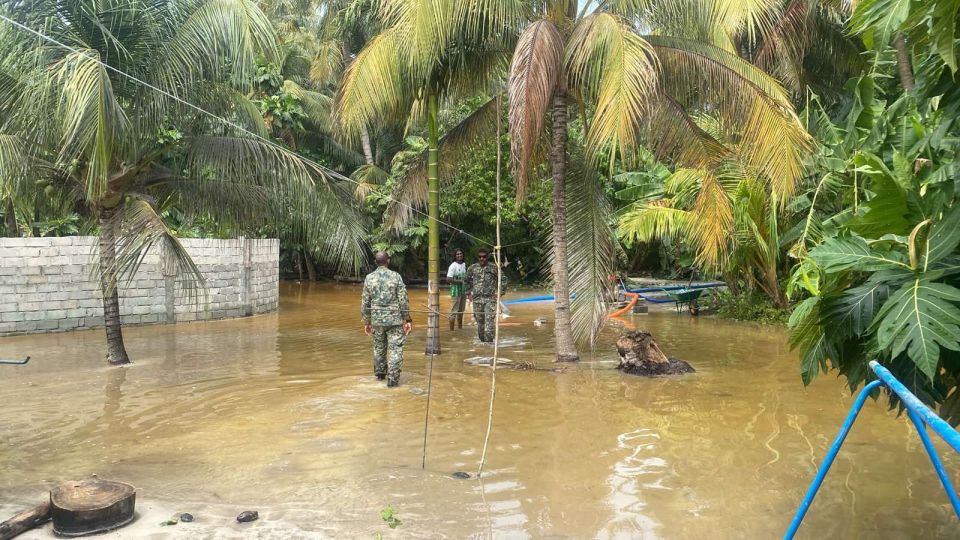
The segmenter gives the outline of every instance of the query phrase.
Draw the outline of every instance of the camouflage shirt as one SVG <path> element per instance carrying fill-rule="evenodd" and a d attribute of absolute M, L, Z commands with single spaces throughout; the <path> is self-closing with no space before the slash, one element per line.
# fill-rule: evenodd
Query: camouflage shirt
<path fill-rule="evenodd" d="M 476 263 L 467 268 L 464 278 L 464 289 L 467 294 L 472 294 L 474 302 L 493 301 L 497 296 L 497 269 L 494 263 L 488 263 L 484 266 Z M 500 295 L 505 291 L 506 281 L 504 276 L 501 286 Z"/>
<path fill-rule="evenodd" d="M 370 324 L 374 326 L 397 326 L 411 320 L 407 292 L 401 275 L 382 266 L 366 276 L 363 287 L 361 313 L 364 324 Z"/>

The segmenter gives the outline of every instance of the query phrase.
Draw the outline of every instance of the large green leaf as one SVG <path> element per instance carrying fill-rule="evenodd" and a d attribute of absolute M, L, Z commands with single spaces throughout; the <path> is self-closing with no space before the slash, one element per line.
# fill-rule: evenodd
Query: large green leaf
<path fill-rule="evenodd" d="M 879 48 L 890 43 L 909 14 L 910 6 L 910 0 L 864 0 L 858 4 L 850 21 L 851 28 L 858 33 L 870 32 L 874 34 L 875 39 L 880 41 L 874 45 Z"/>
<path fill-rule="evenodd" d="M 848 225 L 850 229 L 865 237 L 872 238 L 878 238 L 888 233 L 903 235 L 909 233 L 911 226 L 905 216 L 908 214 L 907 195 L 898 183 L 892 178 L 884 174 L 875 175 L 870 184 L 870 189 L 875 195 L 866 203 L 869 208 L 866 213 L 851 220 Z"/>
<path fill-rule="evenodd" d="M 877 336 L 879 347 L 889 351 L 891 356 L 896 356 L 905 351 L 920 370 L 932 379 L 935 375 L 940 355 L 940 347 L 960 351 L 960 309 L 954 304 L 960 301 L 960 289 L 943 283 L 934 283 L 921 277 L 904 285 L 886 301 L 877 316 Z"/>
<path fill-rule="evenodd" d="M 956 56 L 956 47 L 955 40 L 957 15 L 960 10 L 960 0 L 937 0 L 934 4 L 932 25 L 930 32 L 935 50 L 955 74 L 958 68 Z"/>
<path fill-rule="evenodd" d="M 824 300 L 822 311 L 824 322 L 837 337 L 863 336 L 872 323 L 875 315 L 889 296 L 890 282 L 886 278 L 889 272 L 877 272 L 867 282 L 861 285 L 847 290 L 842 295 Z"/>
<path fill-rule="evenodd" d="M 926 261 L 927 265 L 938 261 L 952 254 L 960 243 L 960 203 L 947 210 L 942 219 L 934 225 L 928 241 Z"/>
<path fill-rule="evenodd" d="M 817 297 L 810 297 L 799 303 L 794 310 L 788 323 L 791 329 L 789 341 L 791 349 L 799 348 L 801 355 L 801 374 L 804 384 L 808 385 L 821 371 L 825 373 L 827 369 L 827 337 L 820 322 L 821 299 Z"/>
<path fill-rule="evenodd" d="M 862 237 L 855 236 L 847 238 L 828 238 L 820 245 L 811 250 L 810 255 L 814 260 L 824 271 L 831 272 L 846 270 L 853 270 L 869 272 L 887 269 L 904 268 L 909 269 L 902 254 L 898 252 L 873 249 Z"/>

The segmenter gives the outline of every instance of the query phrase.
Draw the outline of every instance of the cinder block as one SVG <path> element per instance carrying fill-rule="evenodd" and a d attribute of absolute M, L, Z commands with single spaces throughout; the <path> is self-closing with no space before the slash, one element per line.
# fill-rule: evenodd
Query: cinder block
<path fill-rule="evenodd" d="M 66 330 L 78 328 L 80 326 L 82 319 L 78 318 L 67 318 L 58 320 L 58 330 Z"/>
<path fill-rule="evenodd" d="M 36 332 L 38 329 L 38 325 L 40 321 L 23 321 L 15 323 L 15 332 L 20 332 L 27 333 Z"/>
<path fill-rule="evenodd" d="M 36 326 L 36 330 L 40 331 L 53 330 L 58 329 L 59 325 L 59 320 L 41 320 L 35 322 Z"/>
<path fill-rule="evenodd" d="M 25 320 L 25 313 L 18 311 L 10 311 L 6 312 L 0 313 L 0 322 L 19 322 Z"/>

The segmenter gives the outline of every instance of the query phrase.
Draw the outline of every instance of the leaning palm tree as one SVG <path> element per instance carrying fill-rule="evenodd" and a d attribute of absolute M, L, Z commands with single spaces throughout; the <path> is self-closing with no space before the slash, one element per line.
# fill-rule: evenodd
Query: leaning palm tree
<path fill-rule="evenodd" d="M 534 21 L 521 33 L 513 58 L 509 81 L 511 150 L 518 195 L 522 197 L 529 170 L 549 124 L 548 160 L 553 182 L 553 273 L 556 302 L 557 360 L 576 360 L 578 356 L 571 322 L 569 275 L 584 279 L 583 264 L 593 269 L 592 283 L 603 282 L 595 271 L 609 267 L 581 254 L 568 254 L 568 236 L 586 226 L 596 230 L 596 217 L 587 212 L 577 212 L 578 222 L 568 221 L 568 183 L 585 181 L 590 175 L 568 176 L 568 125 L 572 103 L 584 125 L 587 158 L 606 157 L 612 170 L 616 163 L 629 168 L 645 145 L 678 165 L 710 170 L 718 166 L 731 149 L 699 127 L 693 117 L 707 112 L 723 121 L 745 166 L 770 182 L 780 201 L 791 194 L 802 172 L 801 161 L 809 143 L 783 88 L 772 78 L 734 53 L 733 37 L 745 30 L 768 28 L 770 15 L 764 2 L 744 3 L 733 0 L 683 1 L 613 0 L 595 3 L 578 3 L 571 0 L 543 1 Z M 585 297 L 577 291 L 576 303 L 595 314 L 603 309 L 602 294 Z M 722 188 L 716 181 L 705 184 L 696 203 L 703 205 L 718 199 Z M 595 316 L 579 318 L 595 327 L 603 318 Z M 717 237 L 722 231 L 718 226 L 704 232 Z M 579 324 L 581 336 L 592 328 Z"/>
<path fill-rule="evenodd" d="M 383 28 L 357 55 L 345 73 L 340 92 L 338 112 L 340 121 L 348 134 L 360 137 L 369 126 L 417 121 L 425 117 L 427 137 L 426 189 L 414 189 L 418 202 L 426 198 L 428 210 L 428 320 L 426 354 L 439 354 L 439 147 L 440 143 L 438 115 L 441 100 L 448 99 L 487 87 L 504 66 L 508 42 L 514 34 L 512 30 L 526 17 L 526 3 L 515 0 L 386 0 L 378 6 Z M 483 109 L 487 114 L 496 110 L 492 99 Z"/>
<path fill-rule="evenodd" d="M 171 201 L 188 213 L 208 215 L 246 227 L 261 224 L 280 214 L 293 216 L 309 237 L 324 240 L 326 257 L 339 263 L 355 262 L 362 230 L 350 206 L 342 203 L 350 194 L 322 168 L 263 138 L 266 133 L 261 114 L 250 98 L 258 56 L 277 57 L 277 43 L 271 24 L 251 0 L 109 0 L 93 3 L 76 0 L 9 1 L 0 12 L 8 20 L 0 22 L 0 182 L 39 183 L 75 199 L 100 226 L 98 271 L 103 295 L 108 357 L 111 364 L 129 363 L 121 332 L 117 281 L 135 274 L 148 249 L 160 249 L 169 268 L 175 268 L 188 295 L 203 291 L 203 277 L 158 212 L 158 207 Z"/>

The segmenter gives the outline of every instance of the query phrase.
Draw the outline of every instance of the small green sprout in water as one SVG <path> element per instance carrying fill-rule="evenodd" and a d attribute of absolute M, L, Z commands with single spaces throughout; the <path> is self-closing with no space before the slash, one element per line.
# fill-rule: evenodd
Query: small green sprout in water
<path fill-rule="evenodd" d="M 396 516 L 396 512 L 394 508 L 388 505 L 387 507 L 381 510 L 380 514 L 381 518 L 385 521 L 390 528 L 393 529 L 397 528 L 402 523 L 400 519 Z"/>

